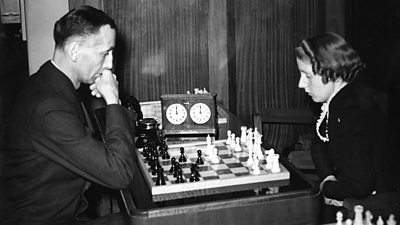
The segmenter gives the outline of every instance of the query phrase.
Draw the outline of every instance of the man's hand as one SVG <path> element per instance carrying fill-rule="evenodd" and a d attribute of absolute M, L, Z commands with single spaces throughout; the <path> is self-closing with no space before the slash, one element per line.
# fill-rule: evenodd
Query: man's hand
<path fill-rule="evenodd" d="M 118 82 L 116 79 L 116 75 L 112 74 L 110 70 L 104 70 L 101 76 L 97 78 L 96 79 L 94 83 L 90 85 L 91 94 L 94 96 L 99 97 L 97 98 L 103 97 L 107 104 L 119 104 Z"/>

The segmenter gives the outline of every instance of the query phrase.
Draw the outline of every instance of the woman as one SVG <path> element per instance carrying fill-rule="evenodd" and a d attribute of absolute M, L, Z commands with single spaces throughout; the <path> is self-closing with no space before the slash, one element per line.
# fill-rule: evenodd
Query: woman
<path fill-rule="evenodd" d="M 365 67 L 358 55 L 344 39 L 335 33 L 327 33 L 304 39 L 296 50 L 297 63 L 301 75 L 298 85 L 317 103 L 323 103 L 320 116 L 316 124 L 316 131 L 317 137 L 312 148 L 312 156 L 318 174 L 322 181 L 319 186 L 326 205 L 343 206 L 343 200 L 348 198 L 363 199 L 380 192 L 386 192 L 389 188 L 383 166 L 386 160 L 385 153 L 385 114 L 384 109 L 378 93 L 362 79 L 362 73 Z"/>

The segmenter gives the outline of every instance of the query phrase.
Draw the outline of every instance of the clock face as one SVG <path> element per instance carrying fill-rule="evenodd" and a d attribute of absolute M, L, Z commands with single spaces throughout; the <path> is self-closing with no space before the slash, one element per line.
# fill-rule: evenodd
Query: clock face
<path fill-rule="evenodd" d="M 176 104 L 172 104 L 169 106 L 168 107 L 166 111 L 166 117 L 169 122 L 176 125 L 181 124 L 186 120 L 187 116 L 187 112 L 185 108 L 182 104 L 174 103 Z"/>
<path fill-rule="evenodd" d="M 203 124 L 210 120 L 211 116 L 211 111 L 208 105 L 207 105 L 203 103 L 195 103 L 190 109 L 190 117 L 194 123 L 199 124 Z"/>

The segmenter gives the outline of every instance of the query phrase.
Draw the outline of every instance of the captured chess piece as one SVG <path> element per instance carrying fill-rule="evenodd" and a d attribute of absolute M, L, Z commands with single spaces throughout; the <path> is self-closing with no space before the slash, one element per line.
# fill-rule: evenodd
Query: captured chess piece
<path fill-rule="evenodd" d="M 190 182 L 195 182 L 201 180 L 199 179 L 200 175 L 198 171 L 198 165 L 196 164 L 192 164 L 191 167 L 191 171 Z"/>
<path fill-rule="evenodd" d="M 184 153 L 185 153 L 184 150 L 184 149 L 182 146 L 180 149 L 180 153 L 181 153 L 180 157 L 178 161 L 181 162 L 186 162 L 187 160 Z"/>
<path fill-rule="evenodd" d="M 184 183 L 185 181 L 185 179 L 183 177 L 183 173 L 182 168 L 178 167 L 177 170 L 177 178 L 175 182 L 176 183 Z"/>
<path fill-rule="evenodd" d="M 203 151 L 199 150 L 197 152 L 198 157 L 196 163 L 198 165 L 203 165 L 204 163 L 204 161 L 201 156 L 202 156 L 202 152 Z"/>

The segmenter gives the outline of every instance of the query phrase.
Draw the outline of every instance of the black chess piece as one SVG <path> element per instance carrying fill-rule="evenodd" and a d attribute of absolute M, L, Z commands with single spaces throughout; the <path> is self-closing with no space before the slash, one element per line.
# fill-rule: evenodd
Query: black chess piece
<path fill-rule="evenodd" d="M 184 154 L 184 149 L 182 146 L 180 149 L 181 156 L 180 154 L 179 162 L 186 162 L 187 160 Z"/>
<path fill-rule="evenodd" d="M 196 164 L 192 164 L 191 169 L 190 183 L 191 182 L 195 182 L 200 180 L 199 177 L 200 175 L 198 171 L 198 165 Z"/>
<path fill-rule="evenodd" d="M 156 186 L 162 185 L 166 185 L 166 183 L 164 177 L 164 168 L 163 170 L 162 166 L 159 166 L 157 169 L 157 175 Z"/>
<path fill-rule="evenodd" d="M 176 183 L 184 183 L 185 181 L 185 179 L 183 177 L 183 172 L 181 168 L 179 167 L 177 170 L 177 178 L 175 182 Z"/>
<path fill-rule="evenodd" d="M 175 164 L 176 160 L 175 157 L 172 157 L 171 160 L 171 167 L 169 171 L 171 173 L 173 173 L 175 170 Z"/>
<path fill-rule="evenodd" d="M 202 156 L 202 151 L 200 150 L 197 151 L 198 157 L 196 163 L 198 165 L 203 165 L 204 163 L 204 161 L 201 156 Z"/>
<path fill-rule="evenodd" d="M 154 166 L 154 169 L 152 169 L 152 175 L 156 175 L 157 174 L 160 167 L 162 168 L 162 166 L 161 166 L 159 161 L 158 160 L 154 160 L 154 164 L 153 162 Z"/>
<path fill-rule="evenodd" d="M 179 162 L 175 162 L 174 172 L 173 173 L 173 177 L 177 177 L 178 176 L 178 172 L 180 168 L 181 170 Z"/>
<path fill-rule="evenodd" d="M 170 159 L 170 156 L 168 152 L 168 147 L 166 143 L 165 142 L 165 141 L 162 142 L 163 150 L 162 159 Z"/>

